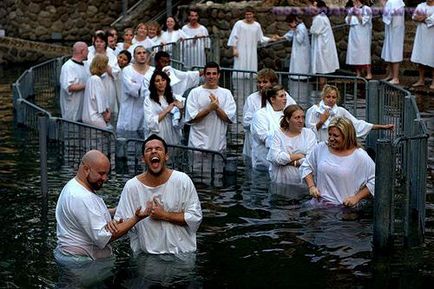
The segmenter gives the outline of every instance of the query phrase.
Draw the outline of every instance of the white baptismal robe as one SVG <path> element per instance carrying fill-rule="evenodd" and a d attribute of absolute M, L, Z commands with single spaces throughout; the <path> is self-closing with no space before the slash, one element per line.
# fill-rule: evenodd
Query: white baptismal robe
<path fill-rule="evenodd" d="M 314 74 L 318 73 L 322 74 L 335 72 L 339 67 L 339 63 L 334 36 L 329 19 L 325 14 L 322 13 L 314 16 L 310 30 L 311 35 L 312 33 L 311 48 L 311 72 Z"/>
<path fill-rule="evenodd" d="M 346 58 L 346 63 L 352 65 L 362 65 L 371 64 L 371 50 L 372 28 L 372 12 L 369 6 L 364 5 L 360 8 L 350 8 L 349 13 L 351 13 L 355 10 L 359 10 L 363 19 L 359 20 L 357 16 L 351 15 L 346 16 L 345 21 L 350 27 L 348 41 L 347 53 Z"/>
<path fill-rule="evenodd" d="M 83 106 L 82 119 L 83 123 L 85 123 L 101 128 L 106 129 L 107 125 L 102 115 L 109 107 L 107 96 L 106 89 L 101 78 L 96 75 L 92 75 L 88 80 L 86 84 L 85 92 L 83 102 Z"/>
<path fill-rule="evenodd" d="M 252 143 L 252 168 L 259 170 L 268 170 L 269 164 L 267 157 L 268 151 L 271 144 L 272 138 L 276 129 L 279 129 L 281 117 L 283 116 L 283 111 L 275 111 L 268 102 L 266 106 L 260 109 L 254 113 L 251 125 Z"/>
<path fill-rule="evenodd" d="M 233 68 L 236 70 L 248 70 L 256 72 L 258 68 L 257 51 L 258 42 L 264 43 L 268 42 L 270 38 L 264 36 L 262 30 L 261 26 L 258 22 L 254 21 L 253 23 L 247 23 L 243 20 L 240 20 L 235 23 L 228 40 L 227 46 L 233 46 L 237 48 L 238 52 L 238 57 L 234 57 L 234 63 Z"/>
<path fill-rule="evenodd" d="M 434 6 L 429 6 L 425 2 L 418 5 L 413 15 L 413 19 L 418 12 L 424 13 L 427 17 L 424 22 L 416 22 L 417 27 L 416 34 L 414 41 L 413 49 L 411 57 L 412 62 L 421 64 L 429 66 L 434 68 Z"/>
<path fill-rule="evenodd" d="M 289 73 L 304 74 L 310 74 L 310 65 L 311 61 L 310 57 L 311 49 L 308 31 L 304 23 L 299 23 L 297 26 L 295 31 L 289 30 L 284 36 L 288 41 L 292 41 L 292 45 L 291 54 L 290 60 Z M 294 77 L 297 78 L 303 79 L 307 77 L 300 76 L 302 77 Z"/>
<path fill-rule="evenodd" d="M 60 82 L 60 103 L 62 118 L 73 121 L 77 121 L 81 118 L 82 112 L 82 107 L 84 94 L 84 90 L 74 92 L 70 92 L 68 89 L 69 86 L 75 84 L 86 84 L 87 80 L 89 76 L 88 72 L 84 64 L 80 64 L 70 59 L 61 67 Z"/>
<path fill-rule="evenodd" d="M 121 89 L 122 93 L 121 98 L 119 115 L 117 125 L 117 130 L 130 131 L 143 130 L 144 110 L 143 104 L 145 95 L 149 93 L 147 85 L 145 90 L 143 87 L 145 84 L 149 85 L 149 81 L 154 71 L 154 67 L 150 67 L 144 75 L 136 71 L 133 65 L 129 65 L 122 70 L 122 85 Z"/>
<path fill-rule="evenodd" d="M 168 104 L 165 97 L 160 97 L 160 104 L 157 103 L 148 96 L 146 96 L 144 101 L 145 129 L 145 134 L 144 132 L 145 139 L 152 134 L 158 135 L 164 139 L 168 144 L 180 144 L 182 133 L 180 127 L 174 127 L 172 123 L 173 118 L 173 114 L 169 113 L 159 122 L 159 114 L 167 108 Z M 175 99 L 183 103 L 185 102 L 185 98 L 175 95 L 174 96 Z"/>
<path fill-rule="evenodd" d="M 331 153 L 326 143 L 321 142 L 314 148 L 300 167 L 300 174 L 303 179 L 312 172 L 316 186 L 320 193 L 322 199 L 335 205 L 343 204 L 344 199 L 354 195 L 365 185 L 373 196 L 374 195 L 375 183 L 375 165 L 373 161 L 363 149 L 357 148 L 350 156 L 338 156 Z"/>
<path fill-rule="evenodd" d="M 404 44 L 405 22 L 405 13 L 404 9 L 405 5 L 402 0 L 388 0 L 385 5 L 383 11 L 382 19 L 385 26 L 384 40 L 382 49 L 381 58 L 388 62 L 394 63 L 399 62 L 403 60 L 403 48 Z"/>
<path fill-rule="evenodd" d="M 155 197 L 167 212 L 183 212 L 185 221 L 188 225 L 182 226 L 148 217 L 137 223 L 129 232 L 130 244 L 131 248 L 134 253 L 144 252 L 152 254 L 175 254 L 196 251 L 196 233 L 202 219 L 202 214 L 200 202 L 194 185 L 190 178 L 185 174 L 174 170 L 167 182 L 157 187 L 149 187 L 141 182 L 135 177 L 129 180 L 124 186 L 116 212 L 115 219 L 127 219 L 132 217 L 135 213 L 136 209 L 140 207 L 145 208 L 147 201 L 152 201 Z"/>
<path fill-rule="evenodd" d="M 66 184 L 61 193 L 57 202 L 56 209 L 57 233 L 57 247 L 60 251 L 74 255 L 82 255 L 91 257 L 93 259 L 103 258 L 112 255 L 112 250 L 109 244 L 112 234 L 105 229 L 107 223 L 111 221 L 111 216 L 102 198 L 89 191 L 74 178 Z"/>
<path fill-rule="evenodd" d="M 271 163 L 269 171 L 271 182 L 286 184 L 298 184 L 303 182 L 300 176 L 298 167 L 288 164 L 292 161 L 289 154 L 296 154 L 300 153 L 307 156 L 316 144 L 316 137 L 312 130 L 305 128 L 303 128 L 300 134 L 294 137 L 290 137 L 284 134 L 281 129 L 277 129 L 274 134 L 268 154 L 266 159 Z M 305 157 L 297 161 L 302 164 L 305 159 Z"/>
<path fill-rule="evenodd" d="M 210 38 L 199 38 L 197 39 L 190 39 L 183 42 L 182 47 L 184 58 L 184 66 L 189 67 L 197 66 L 201 67 L 205 66 L 206 62 L 205 48 L 210 48 Z M 182 31 L 188 38 L 199 37 L 208 37 L 209 35 L 208 30 L 202 25 L 200 25 L 196 28 L 192 28 L 189 24 L 182 26 Z"/>
<path fill-rule="evenodd" d="M 245 155 L 250 158 L 252 154 L 252 142 L 253 142 L 250 129 L 254 113 L 258 111 L 261 107 L 261 95 L 259 91 L 256 91 L 248 96 L 245 102 L 243 109 L 243 122 L 244 134 L 243 155 Z M 286 106 L 296 104 L 295 100 L 285 91 L 287 100 Z"/>
<path fill-rule="evenodd" d="M 222 152 L 226 149 L 226 135 L 228 123 L 227 123 L 220 119 L 215 111 L 211 111 L 205 118 L 198 122 L 191 123 L 191 126 L 188 145 L 193 147 L 212 150 Z M 236 123 L 236 105 L 232 93 L 227 89 L 220 87 L 216 89 L 208 89 L 200 86 L 191 90 L 187 99 L 185 118 L 185 122 L 189 122 L 195 118 L 199 112 L 206 108 L 210 103 L 210 93 L 214 94 L 218 98 L 219 106 L 226 114 L 231 123 Z"/>
<path fill-rule="evenodd" d="M 325 110 L 327 106 L 325 106 L 322 100 L 319 105 L 314 105 L 307 110 L 306 114 L 305 123 L 307 128 L 311 128 L 315 133 L 317 137 L 318 142 L 325 141 L 327 142 L 328 138 L 328 127 L 331 121 L 335 117 L 345 117 L 352 121 L 355 128 L 357 137 L 364 137 L 372 130 L 373 124 L 367 122 L 356 118 L 344 108 L 336 105 L 333 108 L 329 109 L 330 113 L 329 117 L 319 130 L 317 130 L 316 125 L 320 121 L 320 116 Z"/>

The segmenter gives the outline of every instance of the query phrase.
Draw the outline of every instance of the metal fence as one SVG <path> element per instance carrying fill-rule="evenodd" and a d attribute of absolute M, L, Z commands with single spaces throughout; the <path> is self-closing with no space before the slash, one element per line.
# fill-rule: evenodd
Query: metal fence
<path fill-rule="evenodd" d="M 387 248 L 392 240 L 405 245 L 413 245 L 422 242 L 424 231 L 426 177 L 427 159 L 427 131 L 421 119 L 413 96 L 407 91 L 384 82 L 374 81 L 367 82 L 362 78 L 334 75 L 297 75 L 279 71 L 280 82 L 286 86 L 295 100 L 306 108 L 319 101 L 320 89 L 319 77 L 325 77 L 328 83 L 338 86 L 341 92 L 341 105 L 345 107 L 358 118 L 363 118 L 372 123 L 392 123 L 396 126 L 394 131 L 372 131 L 366 140 L 366 148 L 377 154 L 376 163 L 376 186 L 374 222 L 374 244 L 376 248 Z M 60 58 L 45 62 L 26 71 L 13 85 L 14 105 L 19 123 L 41 131 L 41 125 L 38 126 L 38 113 L 47 119 L 46 124 L 49 139 L 63 145 L 58 155 L 63 161 L 77 166 L 81 157 L 88 149 L 98 148 L 110 157 L 113 167 L 124 169 L 126 173 L 137 173 L 143 169 L 141 162 L 141 144 L 144 140 L 118 138 L 114 132 L 100 129 L 80 123 L 68 121 L 51 116 L 58 113 L 59 87 L 58 83 L 60 67 L 64 60 Z M 211 184 L 221 184 L 227 176 L 235 176 L 243 145 L 242 110 L 245 100 L 256 88 L 256 74 L 252 71 L 243 71 L 223 68 L 221 72 L 221 85 L 233 91 L 237 106 L 237 123 L 230 125 L 228 132 L 228 149 L 225 155 L 218 152 L 208 151 L 181 146 L 170 146 L 171 166 L 189 173 L 196 182 L 205 182 Z"/>

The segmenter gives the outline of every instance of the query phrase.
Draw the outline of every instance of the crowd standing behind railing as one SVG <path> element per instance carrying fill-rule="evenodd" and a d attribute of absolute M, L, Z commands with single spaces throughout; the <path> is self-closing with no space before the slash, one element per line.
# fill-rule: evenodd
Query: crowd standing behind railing
<path fill-rule="evenodd" d="M 191 9 L 188 16 L 189 22 L 180 31 L 174 16 L 166 19 L 166 31 L 162 33 L 159 24 L 155 21 L 145 24 L 138 24 L 133 39 L 130 29 L 125 29 L 126 36 L 123 47 L 129 51 L 121 53 L 116 42 L 117 34 L 113 28 L 106 32 L 97 30 L 92 40 L 94 44 L 88 48 L 79 41 L 73 46 L 73 58 L 62 67 L 61 78 L 61 96 L 62 118 L 74 121 L 80 120 L 98 127 L 108 129 L 116 128 L 116 134 L 129 138 L 142 138 L 154 133 L 164 137 L 170 144 L 177 145 L 183 141 L 182 128 L 184 121 L 190 126 L 188 146 L 226 153 L 227 124 L 236 123 L 246 111 L 241 111 L 241 107 L 251 110 L 252 121 L 242 122 L 246 132 L 245 143 L 253 142 L 253 154 L 247 147 L 246 156 L 252 155 L 252 168 L 268 170 L 270 165 L 267 156 L 274 131 L 278 128 L 285 107 L 296 102 L 285 91 L 283 86 L 269 88 L 274 81 L 263 78 L 259 71 L 257 99 L 261 101 L 261 106 L 245 107 L 244 99 L 251 91 L 233 85 L 234 97 L 230 90 L 219 87 L 221 72 L 217 63 L 206 63 L 206 49 L 211 47 L 207 29 L 199 23 L 199 16 L 197 10 Z M 359 121 L 344 109 L 337 106 L 339 99 L 338 88 L 326 85 L 326 74 L 334 73 L 339 66 L 332 28 L 327 16 L 327 5 L 321 0 L 313 0 L 308 8 L 313 16 L 310 46 L 306 26 L 295 16 L 288 17 L 290 30 L 284 37 L 293 41 L 293 51 L 290 68 L 291 73 L 311 73 L 320 75 L 318 90 L 322 91 L 320 103 L 306 111 L 306 127 L 314 130 L 318 142 L 328 140 L 328 125 L 334 117 L 345 116 L 353 122 L 358 137 L 364 136 L 372 129 L 394 129 L 394 124 L 371 124 Z M 233 48 L 235 72 L 230 77 L 250 79 L 257 70 L 256 43 L 278 40 L 278 36 L 264 37 L 260 24 L 254 21 L 254 9 L 247 6 L 244 19 L 236 23 L 227 43 Z M 347 58 L 347 64 L 356 65 L 357 76 L 361 76 L 362 68 L 366 68 L 367 78 L 371 78 L 370 65 L 370 53 L 362 56 L 358 50 L 361 46 L 370 48 L 371 20 L 372 10 L 357 0 L 350 4 L 346 23 L 351 26 Z M 384 5 L 383 21 L 386 26 L 385 37 L 392 39 L 384 43 L 382 57 L 391 63 L 388 76 L 391 84 L 399 84 L 396 71 L 402 58 L 401 30 L 395 32 L 398 26 L 392 23 L 402 16 L 403 3 L 399 0 L 389 0 Z M 170 66 L 170 57 L 175 55 L 187 67 L 205 67 L 204 72 L 181 72 Z M 109 63 L 84 82 L 83 68 L 96 67 L 99 54 L 104 54 Z M 434 14 L 426 14 L 424 26 L 431 27 L 430 21 Z M 204 84 L 197 87 L 201 73 L 204 73 Z M 335 94 L 333 98 L 327 91 L 331 87 Z M 309 77 L 297 76 L 297 80 L 304 80 Z M 415 11 L 416 18 L 423 22 L 418 16 L 421 12 Z M 360 38 L 367 42 L 361 44 L 356 41 Z M 296 65 L 299 56 L 304 61 Z M 398 40 L 393 36 L 394 32 L 399 34 Z M 95 83 L 103 84 L 96 89 Z M 150 65 L 155 54 L 154 65 Z M 70 117 L 67 111 L 74 111 Z M 360 123 L 367 127 L 360 129 Z M 428 0 L 430 8 L 433 0 Z M 265 81 L 268 85 L 260 86 Z M 398 48 L 398 52 L 390 51 Z M 310 53 L 305 52 L 310 47 Z"/>

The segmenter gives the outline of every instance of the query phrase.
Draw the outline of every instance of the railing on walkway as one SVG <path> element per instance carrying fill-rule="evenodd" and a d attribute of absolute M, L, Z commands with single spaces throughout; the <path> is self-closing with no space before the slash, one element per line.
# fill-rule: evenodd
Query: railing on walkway
<path fill-rule="evenodd" d="M 374 222 L 374 246 L 381 250 L 387 248 L 392 242 L 412 246 L 423 241 L 424 228 L 427 155 L 427 130 L 420 118 L 414 97 L 407 91 L 384 82 L 374 81 L 367 82 L 363 79 L 354 77 L 333 75 L 296 75 L 278 72 L 281 83 L 288 85 L 294 99 L 306 108 L 319 101 L 320 86 L 318 77 L 325 77 L 328 83 L 339 87 L 342 97 L 342 103 L 351 113 L 372 123 L 395 123 L 395 131 L 374 131 L 367 137 L 366 148 L 377 154 L 376 165 L 376 186 Z M 136 173 L 141 170 L 141 144 L 143 140 L 117 138 L 115 133 L 86 125 L 53 117 L 51 113 L 58 114 L 58 76 L 63 59 L 53 59 L 28 70 L 13 84 L 14 102 L 18 123 L 39 130 L 46 128 L 48 138 L 62 144 L 58 157 L 76 167 L 82 155 L 89 149 L 98 148 L 110 157 L 113 165 L 117 169 L 125 168 L 126 173 Z M 217 152 L 207 151 L 180 146 L 171 146 L 170 152 L 173 156 L 171 166 L 181 169 L 192 175 L 195 181 L 217 184 L 222 177 L 236 174 L 236 161 L 240 159 L 243 139 L 243 130 L 241 125 L 242 109 L 246 97 L 255 90 L 255 72 L 229 69 L 221 69 L 221 85 L 233 91 L 238 107 L 237 113 L 238 123 L 231 125 L 228 130 L 228 150 L 225 155 Z M 38 123 L 37 113 L 46 121 L 45 126 Z M 121 162 L 117 162 L 116 158 L 124 161 L 125 167 Z"/>
<path fill-rule="evenodd" d="M 425 203 L 427 172 L 427 147 L 428 135 L 425 123 L 421 120 L 414 96 L 407 91 L 383 81 L 370 81 L 369 86 L 369 101 L 368 114 L 371 122 L 380 123 L 392 123 L 396 126 L 394 131 L 376 131 L 369 135 L 367 145 L 376 152 L 376 182 L 374 208 L 374 247 L 381 251 L 391 247 L 391 243 L 409 246 L 414 246 L 423 242 L 425 223 Z"/>

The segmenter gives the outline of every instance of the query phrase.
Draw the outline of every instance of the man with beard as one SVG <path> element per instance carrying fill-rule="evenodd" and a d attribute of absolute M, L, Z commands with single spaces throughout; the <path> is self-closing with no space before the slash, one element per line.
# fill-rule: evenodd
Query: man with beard
<path fill-rule="evenodd" d="M 96 193 L 108 179 L 108 174 L 110 170 L 110 163 L 107 157 L 99 151 L 95 150 L 91 150 L 84 155 L 81 162 L 76 176 L 67 183 L 63 189 L 59 197 L 56 208 L 57 234 L 57 247 L 54 254 L 57 262 L 62 265 L 76 264 L 81 261 L 87 262 L 112 256 L 112 249 L 109 242 L 117 239 L 123 235 L 137 223 L 151 213 L 148 209 L 141 210 L 141 205 L 138 205 L 129 219 L 124 222 L 122 221 L 116 222 L 111 220 L 111 213 L 114 213 L 115 209 L 108 209 L 105 204 L 102 198 L 96 195 Z"/>
<path fill-rule="evenodd" d="M 144 141 L 142 148 L 142 154 L 147 170 L 131 179 L 124 186 L 116 212 L 115 219 L 127 219 L 135 216 L 134 208 L 143 203 L 147 203 L 146 211 L 150 212 L 149 218 L 137 224 L 129 233 L 131 250 L 136 254 L 142 252 L 153 254 L 178 254 L 196 251 L 196 232 L 202 219 L 201 205 L 194 184 L 186 174 L 166 167 L 169 156 L 166 142 L 160 137 L 154 134 Z"/>

